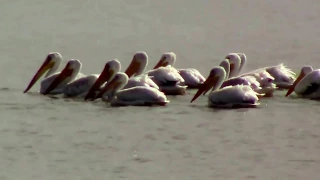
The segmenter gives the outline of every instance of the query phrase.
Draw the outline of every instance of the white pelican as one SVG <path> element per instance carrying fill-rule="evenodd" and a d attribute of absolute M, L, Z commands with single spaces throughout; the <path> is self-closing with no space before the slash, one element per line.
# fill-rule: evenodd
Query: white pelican
<path fill-rule="evenodd" d="M 159 88 L 157 84 L 153 82 L 147 74 L 142 74 L 147 65 L 148 57 L 146 53 L 142 51 L 135 53 L 131 62 L 125 72 L 128 76 L 130 78 L 123 88 L 124 89 L 140 86 L 148 87 L 152 87 L 158 89 L 159 91 Z M 85 100 L 98 98 L 93 92 L 97 91 L 106 80 L 102 78 L 99 78 L 91 89 L 90 91 L 85 98 Z M 115 72 L 113 73 L 115 74 L 119 71 Z M 105 73 L 104 70 L 101 72 Z M 120 66 L 120 61 L 119 64 Z"/>
<path fill-rule="evenodd" d="M 187 88 L 198 88 L 205 80 L 205 79 L 201 73 L 196 69 L 192 68 L 188 68 L 184 69 L 176 69 L 184 80 L 184 83 L 180 85 L 185 85 L 189 87 Z M 165 67 L 169 65 L 174 66 L 176 59 L 176 54 L 173 52 L 167 52 L 162 54 L 161 58 L 158 62 L 154 68 L 155 69 L 159 68 L 160 67 Z"/>
<path fill-rule="evenodd" d="M 213 88 L 208 97 L 209 102 L 208 103 L 210 107 L 232 108 L 245 107 L 255 107 L 259 105 L 258 101 L 259 99 L 256 92 L 252 90 L 250 86 L 243 85 L 229 86 L 219 89 L 226 77 L 226 72 L 222 67 L 218 66 L 213 68 L 210 72 L 210 74 L 206 80 L 201 86 L 193 98 L 192 97 L 191 103 L 199 97 L 203 92 Z"/>
<path fill-rule="evenodd" d="M 153 87 L 157 89 L 159 89 L 159 86 L 146 74 L 142 74 L 146 68 L 146 67 L 148 63 L 148 57 L 146 53 L 147 52 L 140 51 L 135 53 L 129 66 L 128 67 L 125 72 L 128 76 L 130 78 L 128 82 L 123 88 L 124 89 L 137 86 L 146 86 Z"/>
<path fill-rule="evenodd" d="M 59 94 L 64 93 L 64 88 L 71 82 L 75 80 L 77 76 L 81 69 L 81 64 L 79 60 L 75 59 L 70 59 L 72 60 L 69 60 L 63 70 L 59 73 L 57 75 L 53 81 L 49 84 L 47 88 L 42 91 L 40 91 L 40 93 L 45 95 L 48 94 Z"/>
<path fill-rule="evenodd" d="M 45 91 L 52 82 L 60 73 L 61 72 L 56 72 L 60 65 L 63 58 L 61 54 L 57 52 L 52 52 L 48 54 L 42 65 L 34 76 L 30 82 L 28 86 L 25 90 L 24 93 L 28 92 L 32 87 L 46 71 L 48 73 L 45 75 L 45 79 L 41 81 L 40 93 L 44 93 Z M 51 93 L 56 93 L 58 94 L 62 92 L 60 88 L 56 90 Z M 81 74 L 77 77 L 81 77 L 82 74 Z"/>
<path fill-rule="evenodd" d="M 116 59 L 112 59 L 114 60 L 111 60 L 106 63 L 104 68 L 100 74 L 101 75 L 97 75 L 97 77 L 93 85 L 90 86 L 90 88 L 86 94 L 85 98 L 84 98 L 85 100 L 90 99 L 94 99 L 96 95 L 96 92 L 100 90 L 102 86 L 105 82 L 108 82 L 115 77 L 116 73 L 118 73 L 121 69 L 121 63 Z"/>
<path fill-rule="evenodd" d="M 320 69 L 312 70 L 314 69 L 310 66 L 304 66 L 301 70 L 300 74 L 296 80 L 293 84 L 288 90 L 288 91 L 285 96 L 287 97 L 288 96 L 294 91 L 299 97 L 313 99 L 320 99 Z"/>
<path fill-rule="evenodd" d="M 66 83 L 68 84 L 63 87 L 62 93 L 63 93 L 65 97 L 84 97 L 95 83 L 99 76 L 99 74 L 93 74 L 85 76 L 81 78 L 75 79 L 74 78 L 81 69 L 82 65 L 80 61 L 78 60 L 70 60 L 66 66 L 57 78 L 52 83 L 49 87 L 45 93 L 51 93 L 49 92 L 62 84 Z M 107 62 L 105 66 L 105 71 L 103 72 L 107 72 L 101 74 L 106 80 L 110 80 L 115 74 L 114 71 L 118 72 L 120 68 L 120 64 L 118 60 L 114 59 Z"/>
<path fill-rule="evenodd" d="M 229 78 L 240 77 L 244 78 L 249 81 L 256 86 L 258 85 L 257 82 L 258 82 L 260 87 L 259 89 L 255 88 L 253 89 L 255 90 L 259 90 L 255 92 L 262 93 L 264 97 L 269 97 L 273 96 L 274 91 L 277 89 L 276 85 L 273 83 L 275 78 L 273 77 L 265 70 L 254 71 L 247 73 L 239 75 L 239 69 L 243 68 L 244 64 L 241 65 L 241 59 L 238 53 L 230 53 L 224 58 L 229 61 L 230 65 L 230 73 Z M 234 78 L 233 81 L 228 81 L 230 82 L 223 85 L 232 85 L 231 82 L 234 83 Z M 242 57 L 246 57 L 243 53 Z"/>
<path fill-rule="evenodd" d="M 186 94 L 186 90 L 187 86 L 182 86 L 178 84 L 185 82 L 184 81 L 184 80 L 180 75 L 178 71 L 170 65 L 169 65 L 165 67 L 160 67 L 156 69 L 150 70 L 147 73 L 155 83 L 159 86 L 160 90 L 161 91 L 165 93 L 167 95 L 182 95 Z"/>
<path fill-rule="evenodd" d="M 220 64 L 221 68 L 222 66 L 226 72 L 226 78 L 224 82 L 222 83 L 221 88 L 227 87 L 228 86 L 243 85 L 247 85 L 249 86 L 256 92 L 260 95 L 261 94 L 265 95 L 265 89 L 264 89 L 260 87 L 260 83 L 254 77 L 250 76 L 238 77 L 240 76 L 229 78 L 228 77 L 228 76 L 230 72 L 230 64 L 228 60 L 229 59 L 224 59 Z M 207 92 L 206 90 L 204 94 Z M 233 66 L 234 67 L 237 65 Z"/>
<path fill-rule="evenodd" d="M 186 92 L 186 87 L 188 86 L 180 86 L 179 83 L 184 82 L 184 80 L 181 76 L 177 70 L 169 65 L 170 66 L 162 67 L 158 68 L 147 71 L 144 75 L 140 75 L 140 77 L 136 77 L 132 80 L 129 80 L 129 85 L 126 86 L 126 88 L 136 86 L 140 84 L 141 86 L 141 83 L 145 85 L 147 84 L 152 87 L 158 89 L 163 92 L 167 95 L 184 95 Z M 145 63 L 139 63 L 139 61 L 144 60 L 142 61 L 146 60 L 146 64 L 147 64 L 148 58 L 147 54 L 144 52 L 140 52 L 138 53 L 140 58 L 140 60 L 134 56 L 134 58 L 126 71 L 129 77 L 133 75 L 133 74 L 138 75 L 139 73 L 137 74 L 132 72 L 136 72 L 138 68 L 145 69 L 140 65 Z M 139 81 L 141 82 L 134 82 L 135 80 Z M 138 72 L 141 72 L 140 69 Z M 155 83 L 155 85 L 151 84 Z M 151 79 L 152 81 L 148 80 Z"/>
<path fill-rule="evenodd" d="M 144 106 L 159 105 L 163 106 L 170 102 L 169 101 L 163 92 L 161 92 L 155 88 L 149 87 L 138 86 L 126 89 L 121 90 L 129 80 L 127 74 L 120 72 L 118 72 L 112 80 L 106 84 L 106 85 L 99 93 L 97 97 L 102 97 L 103 100 L 110 103 L 111 106 Z"/>
<path fill-rule="evenodd" d="M 250 76 L 238 77 L 240 76 L 229 78 L 228 77 L 228 76 L 230 72 L 230 64 L 228 59 L 224 59 L 220 64 L 219 66 L 223 67 L 226 73 L 226 77 L 220 88 L 223 88 L 229 86 L 243 85 L 247 85 L 251 87 L 254 91 L 258 93 L 257 97 L 262 97 L 267 95 L 265 94 L 269 92 L 264 88 L 264 89 L 260 87 L 260 83 L 254 77 Z M 203 96 L 204 95 L 210 90 L 208 88 L 207 90 L 203 92 Z M 232 67 L 236 67 L 238 65 L 236 65 Z"/>
<path fill-rule="evenodd" d="M 266 78 L 266 73 L 268 73 L 272 78 L 272 83 L 273 83 L 279 88 L 283 89 L 287 89 L 292 85 L 296 78 L 295 79 L 296 74 L 290 69 L 283 65 L 283 63 L 278 65 L 261 68 L 258 69 L 244 74 L 242 75 L 254 74 L 258 75 L 262 73 Z M 232 63 L 236 61 L 240 61 L 240 63 L 239 70 L 234 70 L 235 75 L 239 75 L 239 74 L 243 69 L 244 66 L 247 61 L 246 55 L 244 53 L 231 53 L 225 58 L 233 57 L 229 59 L 231 64 Z M 239 56 L 238 57 L 234 55 L 236 54 Z"/>

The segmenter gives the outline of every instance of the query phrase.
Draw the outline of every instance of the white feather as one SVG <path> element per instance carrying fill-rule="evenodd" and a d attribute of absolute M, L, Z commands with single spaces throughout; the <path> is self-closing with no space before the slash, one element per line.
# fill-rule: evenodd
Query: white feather
<path fill-rule="evenodd" d="M 238 105 L 248 104 L 253 105 L 258 105 L 257 101 L 260 99 L 256 96 L 259 95 L 259 94 L 252 90 L 251 86 L 237 85 L 235 86 L 228 86 L 221 89 L 219 89 L 210 93 L 209 98 L 209 105 L 215 105 L 213 106 L 222 105 L 231 105 L 229 104 Z"/>
<path fill-rule="evenodd" d="M 203 83 L 206 80 L 197 69 L 189 68 L 185 69 L 178 69 L 178 71 L 183 79 L 184 79 L 185 83 L 184 84 L 190 87 L 196 87 Z"/>
<path fill-rule="evenodd" d="M 93 85 L 95 83 L 99 76 L 98 74 L 92 74 L 78 79 L 70 83 L 66 86 L 63 89 L 63 94 L 67 97 L 84 97 L 88 92 Z"/>

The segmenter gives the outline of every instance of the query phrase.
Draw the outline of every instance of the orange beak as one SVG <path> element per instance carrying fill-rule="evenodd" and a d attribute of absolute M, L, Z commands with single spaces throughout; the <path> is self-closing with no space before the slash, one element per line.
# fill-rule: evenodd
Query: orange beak
<path fill-rule="evenodd" d="M 286 97 L 290 95 L 294 90 L 296 85 L 305 77 L 305 74 L 302 70 L 299 76 L 291 86 L 288 90 L 288 91 L 285 96 Z"/>
<path fill-rule="evenodd" d="M 103 94 L 110 90 L 113 90 L 118 87 L 121 83 L 122 82 L 117 81 L 119 80 L 115 78 L 111 80 L 109 84 L 108 82 L 106 85 L 99 93 L 94 99 L 101 98 Z"/>
<path fill-rule="evenodd" d="M 130 65 L 128 67 L 125 72 L 128 76 L 129 78 L 133 76 L 139 69 L 141 65 L 140 65 L 139 61 L 136 60 L 136 58 L 132 58 L 134 59 L 132 60 Z"/>
<path fill-rule="evenodd" d="M 167 59 L 164 57 L 162 57 L 153 69 L 156 69 L 160 67 L 166 67 L 168 64 L 168 62 L 164 61 Z"/>
<path fill-rule="evenodd" d="M 95 92 L 101 87 L 104 82 L 108 82 L 112 78 L 115 73 L 116 72 L 112 69 L 111 68 L 109 64 L 106 64 L 103 70 L 98 79 L 97 79 L 95 83 L 90 89 L 88 93 L 85 98 L 85 100 L 89 99 L 94 100 L 96 95 Z"/>
<path fill-rule="evenodd" d="M 34 76 L 30 82 L 28 86 L 24 91 L 24 93 L 25 93 L 31 89 L 32 87 L 39 79 L 46 71 L 53 67 L 54 63 L 55 62 L 51 60 L 51 56 L 47 56 L 46 60 L 44 62 L 37 72 Z"/>
<path fill-rule="evenodd" d="M 201 94 L 205 94 L 207 92 L 216 84 L 218 79 L 217 76 L 213 75 L 209 75 L 209 76 L 203 84 L 201 84 L 197 92 L 193 98 L 192 97 L 191 103 L 198 98 Z"/>
<path fill-rule="evenodd" d="M 57 78 L 56 76 L 56 78 L 46 90 L 44 94 L 44 95 L 48 94 L 53 90 L 60 85 L 60 83 L 64 81 L 64 80 L 72 75 L 73 70 L 74 69 L 70 68 L 69 62 L 66 66 L 61 72 Z"/>

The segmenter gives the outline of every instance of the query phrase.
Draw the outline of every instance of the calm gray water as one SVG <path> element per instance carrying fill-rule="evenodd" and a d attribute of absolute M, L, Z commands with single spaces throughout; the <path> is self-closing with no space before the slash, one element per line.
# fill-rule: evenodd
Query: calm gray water
<path fill-rule="evenodd" d="M 320 40 L 320 3 L 316 0 L 268 0 L 255 1 L 251 0 L 232 1 L 228 0 L 211 1 L 207 0 L 192 1 L 178 0 L 148 1 L 150 0 L 80 1 L 2 0 L 0 8 L 1 25 L 0 32 L 1 69 L 0 104 L 0 179 L 7 180 L 60 180 L 125 179 L 139 180 L 160 179 L 180 180 L 227 179 L 250 179 L 269 180 L 274 179 L 309 180 L 318 179 L 320 168 L 320 102 L 284 97 L 284 92 L 277 92 L 274 98 L 262 99 L 260 109 L 216 110 L 207 108 L 207 96 L 202 96 L 193 104 L 188 103 L 195 91 L 190 91 L 187 96 L 169 97 L 171 103 L 166 107 L 133 107 L 111 108 L 100 101 L 94 102 L 86 102 L 62 99 L 52 99 L 38 94 L 39 82 L 26 94 L 21 93 L 43 61 L 48 52 L 59 51 L 65 59 L 78 58 L 83 64 L 82 72 L 86 74 L 99 73 L 107 60 L 117 58 L 121 61 L 123 69 L 128 65 L 135 51 L 144 50 L 149 54 L 149 68 L 155 65 L 163 52 L 174 51 L 177 55 L 176 67 L 181 68 L 195 67 L 206 76 L 211 67 L 217 65 L 228 52 L 245 52 L 248 58 L 248 63 L 244 71 L 248 71 L 261 67 L 283 63 L 298 72 L 302 66 L 307 64 L 318 68 Z"/>

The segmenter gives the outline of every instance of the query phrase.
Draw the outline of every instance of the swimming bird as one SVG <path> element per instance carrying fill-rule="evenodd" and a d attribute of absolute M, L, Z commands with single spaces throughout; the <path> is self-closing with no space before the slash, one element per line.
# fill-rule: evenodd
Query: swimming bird
<path fill-rule="evenodd" d="M 254 89 L 254 90 L 258 90 L 257 92 L 261 94 L 265 94 L 262 96 L 267 97 L 272 97 L 275 90 L 277 89 L 276 84 L 274 84 L 274 80 L 275 78 L 270 75 L 267 71 L 262 69 L 258 71 L 254 71 L 247 73 L 246 73 L 239 75 L 239 69 L 243 68 L 244 67 L 243 63 L 241 66 L 241 59 L 238 53 L 230 53 L 224 58 L 229 61 L 230 65 L 230 72 L 229 79 L 233 78 L 238 77 L 244 78 L 249 81 L 256 86 L 258 85 L 256 82 L 258 82 L 260 87 L 259 89 L 255 88 Z M 247 57 L 244 54 L 243 57 Z M 232 79 L 233 82 L 236 79 Z"/>
<path fill-rule="evenodd" d="M 191 89 L 198 88 L 205 80 L 205 79 L 201 73 L 196 69 L 192 68 L 187 68 L 185 69 L 177 69 L 177 70 L 180 75 L 184 80 L 185 81 L 181 84 L 179 85 L 185 85 L 189 87 L 187 88 L 193 88 Z M 169 65 L 174 66 L 176 59 L 176 54 L 173 52 L 165 52 L 167 53 L 163 53 L 160 59 L 154 68 L 155 69 L 159 68 L 160 67 L 165 67 Z"/>
<path fill-rule="evenodd" d="M 265 95 L 266 91 L 266 90 L 260 87 L 260 83 L 254 77 L 250 76 L 246 76 L 242 77 L 238 76 L 230 78 L 228 78 L 228 76 L 230 72 L 230 64 L 228 59 L 224 59 L 220 64 L 219 66 L 223 67 L 226 72 L 226 77 L 223 83 L 222 82 L 221 88 L 223 88 L 229 86 L 242 85 L 246 85 L 250 86 L 253 90 L 259 94 L 258 97 L 260 97 L 260 95 Z M 206 92 L 205 90 L 204 95 Z"/>
<path fill-rule="evenodd" d="M 66 83 L 68 84 L 63 87 L 62 93 L 64 94 L 64 97 L 84 97 L 89 91 L 100 75 L 98 74 L 93 74 L 89 75 L 76 79 L 74 79 L 74 75 L 75 77 L 80 71 L 82 67 L 82 63 L 78 60 L 74 59 L 69 61 L 63 70 L 57 78 L 52 83 L 49 87 L 45 93 L 51 93 L 49 92 L 62 84 Z M 108 61 L 105 66 L 105 74 L 100 74 L 107 80 L 109 80 L 115 75 L 111 72 L 118 71 L 120 70 L 119 62 L 117 59 L 113 59 L 115 60 Z"/>
<path fill-rule="evenodd" d="M 128 88 L 140 86 L 147 87 L 152 87 L 159 90 L 158 86 L 147 74 L 143 74 L 148 62 L 148 57 L 146 53 L 142 51 L 140 51 L 135 53 L 133 57 L 131 62 L 125 71 L 125 72 L 130 79 L 128 81 L 122 89 L 126 89 Z M 98 78 L 100 79 L 96 81 L 95 85 L 91 88 L 90 92 L 85 98 L 85 100 L 89 99 L 94 100 L 92 99 L 98 98 L 93 92 L 97 91 L 106 80 L 102 78 Z M 105 73 L 103 69 L 102 73 Z M 113 73 L 115 74 L 119 71 L 115 72 Z M 119 64 L 120 66 L 120 61 Z"/>
<path fill-rule="evenodd" d="M 156 69 L 150 70 L 146 72 L 149 77 L 159 86 L 160 91 L 164 92 L 167 95 L 182 95 L 186 94 L 186 90 L 187 86 L 181 85 L 179 84 L 184 82 L 184 80 L 180 75 L 178 71 L 170 65 L 164 67 L 160 67 Z"/>
<path fill-rule="evenodd" d="M 142 51 L 139 51 L 134 54 L 134 55 L 131 62 L 125 71 L 125 72 L 128 76 L 130 78 L 128 82 L 123 88 L 124 89 L 137 86 L 147 86 L 159 89 L 159 86 L 147 75 L 149 74 L 143 74 L 143 73 L 145 70 L 148 63 L 148 57 L 146 52 Z"/>
<path fill-rule="evenodd" d="M 229 78 L 230 68 L 230 64 L 228 59 L 224 59 L 220 64 L 219 66 L 223 68 L 225 70 L 226 74 L 226 75 L 225 79 L 220 88 L 223 88 L 229 86 L 243 85 L 247 85 L 251 87 L 254 91 L 258 93 L 258 95 L 257 95 L 259 98 L 265 96 L 266 90 L 261 88 L 260 85 L 260 83 L 254 77 L 250 76 L 238 77 L 240 76 Z M 204 95 L 211 89 L 208 89 L 203 92 L 203 96 Z M 235 67 L 238 65 L 236 64 L 233 66 Z"/>
<path fill-rule="evenodd" d="M 103 101 L 110 102 L 111 107 L 112 106 L 145 106 L 158 105 L 163 106 L 170 102 L 169 101 L 163 92 L 151 87 L 138 86 L 130 88 L 124 89 L 122 89 L 125 85 L 128 82 L 129 78 L 126 73 L 118 72 L 112 80 L 106 84 L 106 86 L 101 90 L 97 96 L 98 97 L 102 97 Z"/>
<path fill-rule="evenodd" d="M 27 87 L 24 91 L 24 93 L 28 92 L 33 86 L 40 78 L 46 72 L 45 79 L 41 81 L 40 92 L 42 94 L 44 93 L 49 86 L 56 78 L 60 73 L 61 72 L 56 72 L 60 65 L 63 59 L 62 55 L 58 52 L 52 52 L 48 54 L 42 65 L 32 79 Z M 62 91 L 61 87 L 60 89 L 57 89 L 51 93 L 56 94 L 58 94 L 62 92 Z M 81 74 L 80 74 L 76 77 L 80 77 L 83 75 Z"/>
<path fill-rule="evenodd" d="M 75 59 L 70 59 L 72 60 L 69 60 L 63 70 L 59 73 L 57 75 L 55 78 L 48 86 L 43 93 L 42 91 L 41 94 L 45 95 L 48 94 L 62 94 L 64 90 L 64 89 L 68 84 L 76 79 L 76 77 L 80 71 L 81 69 L 81 63 L 79 60 Z"/>
<path fill-rule="evenodd" d="M 167 95 L 185 95 L 187 86 L 181 85 L 181 83 L 184 83 L 184 79 L 181 76 L 177 70 L 170 65 L 164 67 L 162 66 L 157 67 L 157 65 L 155 66 L 157 68 L 150 70 L 144 73 L 159 87 L 159 90 L 163 92 Z M 169 56 L 172 54 L 166 53 L 168 54 L 164 56 Z"/>
<path fill-rule="evenodd" d="M 100 89 L 103 88 L 103 84 L 106 82 L 108 82 L 115 77 L 116 73 L 118 73 L 121 69 L 121 63 L 116 59 L 114 59 L 107 62 L 106 63 L 104 68 L 100 74 L 98 76 L 94 83 L 90 88 L 84 99 L 85 100 L 91 99 L 94 100 L 97 94 L 95 93 L 99 92 Z"/>
<path fill-rule="evenodd" d="M 195 100 L 205 91 L 209 90 L 213 87 L 209 95 L 208 100 L 208 105 L 211 107 L 232 108 L 245 107 L 255 107 L 259 105 L 258 101 L 259 99 L 256 92 L 252 90 L 251 86 L 243 85 L 229 86 L 219 89 L 226 77 L 226 72 L 222 67 L 219 66 L 212 68 L 208 77 L 198 90 L 194 97 L 192 98 L 191 103 Z"/>
<path fill-rule="evenodd" d="M 260 76 L 260 79 L 265 79 L 265 80 L 272 78 L 270 81 L 277 87 L 281 89 L 287 89 L 292 85 L 296 78 L 295 79 L 296 74 L 282 63 L 277 65 L 260 68 L 243 74 L 240 74 L 244 67 L 247 62 L 247 58 L 245 54 L 243 53 L 230 53 L 225 57 L 230 60 L 230 64 L 237 63 L 237 61 L 240 61 L 240 65 L 238 69 L 231 70 L 234 75 L 237 76 L 242 76 L 256 74 L 253 76 L 257 77 Z"/>
<path fill-rule="evenodd" d="M 310 66 L 305 66 L 303 67 L 302 67 L 301 71 L 298 77 L 293 84 L 288 90 L 288 91 L 285 96 L 287 97 L 288 96 L 293 92 L 295 92 L 299 97 L 313 99 L 320 99 L 320 69 L 312 70 L 314 69 Z"/>

